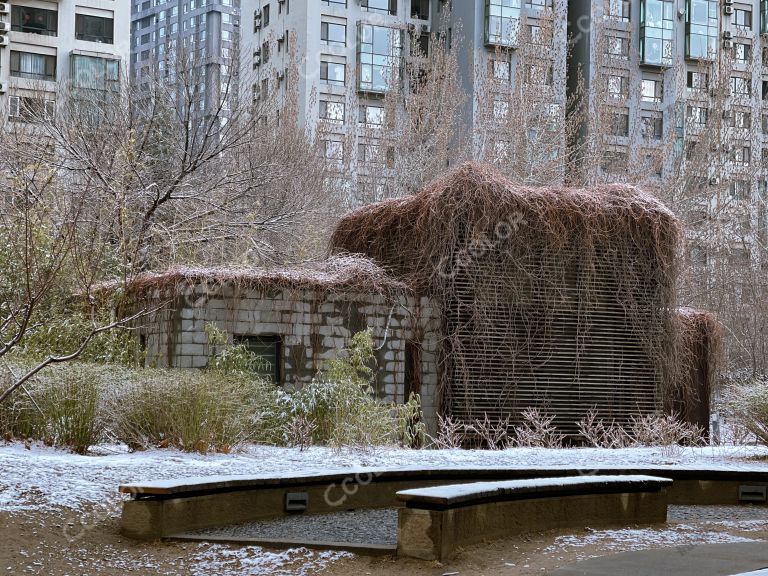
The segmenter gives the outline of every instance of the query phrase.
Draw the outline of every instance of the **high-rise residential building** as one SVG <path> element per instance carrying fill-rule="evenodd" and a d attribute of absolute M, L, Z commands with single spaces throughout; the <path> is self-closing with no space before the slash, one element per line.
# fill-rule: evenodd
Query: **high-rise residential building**
<path fill-rule="evenodd" d="M 130 0 L 131 18 L 131 80 L 140 86 L 150 78 L 165 82 L 194 82 L 195 91 L 194 104 L 198 115 L 204 116 L 206 111 L 217 110 L 223 101 L 225 109 L 231 105 L 239 90 L 236 73 L 239 55 L 240 17 L 240 0 Z M 184 75 L 183 81 L 176 77 L 181 70 Z"/>
<path fill-rule="evenodd" d="M 601 2 L 578 0 L 569 3 L 569 33 L 574 45 L 568 61 L 572 92 L 578 75 L 583 79 L 590 114 L 582 129 L 582 164 L 594 163 L 592 174 L 604 179 L 638 181 L 638 170 L 652 176 L 643 182 L 673 204 L 688 226 L 693 261 L 706 268 L 714 250 L 729 246 L 730 258 L 747 262 L 758 255 L 758 246 L 765 245 L 768 153 L 768 1 L 698 0 L 608 0 Z"/>
<path fill-rule="evenodd" d="M 325 0 L 242 0 L 242 78 L 249 80 L 253 99 L 289 90 L 296 99 L 298 124 L 312 128 L 322 123 L 327 158 L 352 158 L 344 172 L 361 175 L 365 161 L 379 146 L 374 131 L 384 124 L 386 95 L 394 77 L 418 66 L 418 57 L 429 53 L 435 43 L 442 42 L 457 49 L 460 89 L 465 96 L 463 120 L 471 134 L 485 114 L 477 95 L 485 92 L 490 80 L 500 93 L 513 94 L 518 83 L 532 84 L 531 98 L 547 115 L 565 116 L 567 2 L 559 0 L 511 0 Z M 498 129 L 490 137 L 488 146 L 504 152 L 509 146 Z M 542 42 L 539 50 L 518 50 L 524 42 Z M 499 102 L 493 112 L 510 109 L 508 103 Z M 382 194 L 365 194 L 374 200 Z"/>
<path fill-rule="evenodd" d="M 12 2 L 0 2 L 0 99 L 11 121 L 22 119 L 30 112 L 55 114 L 57 94 L 63 85 L 76 89 L 102 89 L 112 86 L 118 86 L 127 69 L 130 46 L 129 9 L 128 3 L 120 0 L 65 0 L 53 1 L 31 0 L 16 0 Z"/>

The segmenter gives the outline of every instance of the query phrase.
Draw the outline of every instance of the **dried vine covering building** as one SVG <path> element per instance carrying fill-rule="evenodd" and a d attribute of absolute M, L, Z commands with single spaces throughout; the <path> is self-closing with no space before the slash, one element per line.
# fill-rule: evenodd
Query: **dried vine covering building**
<path fill-rule="evenodd" d="M 481 165 L 465 164 L 414 196 L 391 200 L 359 209 L 343 218 L 332 238 L 333 251 L 367 254 L 439 309 L 441 324 L 437 405 L 444 411 L 468 422 L 487 414 L 494 420 L 518 416 L 527 406 L 538 406 L 555 416 L 560 429 L 575 432 L 575 422 L 593 408 L 604 418 L 626 424 L 633 414 L 654 412 L 661 406 L 663 393 L 675 378 L 675 335 L 674 310 L 675 257 L 681 232 L 677 219 L 658 201 L 631 187 L 616 185 L 587 190 L 517 187 Z"/>
<path fill-rule="evenodd" d="M 178 269 L 138 279 L 131 289 L 146 299 L 169 303 L 142 329 L 149 362 L 160 365 L 202 368 L 214 351 L 209 349 L 205 326 L 215 325 L 269 361 L 269 376 L 281 385 L 300 386 L 311 379 L 323 359 L 333 356 L 351 334 L 367 327 L 373 331 L 379 369 L 377 392 L 383 400 L 403 402 L 411 392 L 421 393 L 427 419 L 433 424 L 437 411 L 469 422 L 487 415 L 493 420 L 517 419 L 525 408 L 536 406 L 555 416 L 555 424 L 565 432 L 576 433 L 576 421 L 595 408 L 601 418 L 627 424 L 633 415 L 654 413 L 665 406 L 688 411 L 696 421 L 708 419 L 708 396 L 699 393 L 699 379 L 711 383 L 712 322 L 692 321 L 699 316 L 675 313 L 675 263 L 681 232 L 677 219 L 657 200 L 632 187 L 617 185 L 587 190 L 517 187 L 483 165 L 468 163 L 450 172 L 418 194 L 367 206 L 344 216 L 331 238 L 331 255 L 325 263 L 275 270 Z"/>

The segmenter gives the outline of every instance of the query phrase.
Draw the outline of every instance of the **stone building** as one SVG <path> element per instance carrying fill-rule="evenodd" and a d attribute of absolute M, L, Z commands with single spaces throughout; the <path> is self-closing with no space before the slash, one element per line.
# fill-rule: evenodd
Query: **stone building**
<path fill-rule="evenodd" d="M 322 263 L 293 268 L 270 269 L 174 268 L 164 273 L 144 275 L 130 289 L 150 308 L 160 308 L 143 323 L 140 334 L 148 365 L 183 368 L 203 368 L 216 351 L 209 343 L 207 325 L 225 331 L 231 341 L 244 344 L 264 361 L 264 376 L 281 386 L 299 388 L 310 381 L 324 360 L 334 358 L 355 332 L 372 329 L 377 363 L 376 395 L 387 402 L 403 402 L 413 392 L 422 394 L 426 418 L 433 419 L 437 375 L 436 356 L 438 343 L 439 319 L 427 298 L 414 296 L 404 284 L 390 277 L 369 260 L 353 256 L 333 257 Z"/>

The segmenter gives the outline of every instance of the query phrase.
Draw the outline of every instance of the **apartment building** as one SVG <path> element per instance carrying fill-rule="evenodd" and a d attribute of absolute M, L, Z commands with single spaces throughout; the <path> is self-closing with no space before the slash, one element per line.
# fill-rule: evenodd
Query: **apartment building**
<path fill-rule="evenodd" d="M 291 89 L 298 97 L 297 118 L 300 125 L 312 128 L 323 124 L 326 154 L 329 159 L 352 158 L 344 172 L 354 177 L 365 173 L 365 160 L 378 146 L 375 130 L 384 124 L 385 97 L 397 72 L 413 64 L 413 59 L 430 51 L 430 42 L 446 42 L 457 48 L 462 89 L 467 96 L 463 121 L 470 133 L 481 116 L 481 107 L 475 96 L 488 78 L 495 80 L 499 90 L 511 93 L 520 79 L 536 79 L 538 100 L 558 103 L 557 114 L 564 115 L 566 68 L 566 22 L 567 2 L 547 0 L 318 0 L 242 0 L 242 78 L 249 78 L 253 100 L 285 90 L 290 82 L 295 82 Z M 551 41 L 537 53 L 537 62 L 524 62 L 517 50 L 524 38 L 536 37 L 546 26 Z M 375 200 L 383 194 L 378 193 L 364 195 Z M 493 138 L 496 145 L 504 145 L 503 139 Z"/>
<path fill-rule="evenodd" d="M 0 99 L 11 120 L 23 120 L 25 116 L 43 106 L 46 113 L 54 114 L 57 91 L 65 84 L 77 89 L 103 89 L 119 86 L 121 79 L 127 72 L 130 41 L 128 4 L 121 0 L 16 0 L 12 2 L 0 2 Z"/>
<path fill-rule="evenodd" d="M 239 59 L 240 17 L 240 0 L 130 0 L 131 20 L 131 41 L 130 56 L 132 80 L 140 86 L 152 79 L 174 83 L 180 65 L 185 72 L 185 82 L 193 82 L 196 89 L 193 104 L 198 115 L 204 116 L 207 110 L 217 110 L 223 99 L 225 108 L 231 106 L 239 91 L 236 71 Z"/>
<path fill-rule="evenodd" d="M 747 252 L 753 250 L 757 233 L 765 233 L 766 169 L 768 148 L 768 1 L 700 0 L 607 0 L 601 3 L 578 0 L 569 3 L 569 33 L 574 42 L 568 65 L 572 81 L 580 73 L 584 79 L 593 120 L 603 113 L 602 132 L 588 152 L 601 158 L 598 170 L 605 178 L 621 179 L 642 165 L 653 166 L 661 194 L 673 194 L 691 200 L 681 208 L 693 236 L 699 227 L 712 231 L 714 220 L 728 221 L 732 244 L 741 243 Z M 595 130 L 597 122 L 589 122 L 584 131 Z"/>

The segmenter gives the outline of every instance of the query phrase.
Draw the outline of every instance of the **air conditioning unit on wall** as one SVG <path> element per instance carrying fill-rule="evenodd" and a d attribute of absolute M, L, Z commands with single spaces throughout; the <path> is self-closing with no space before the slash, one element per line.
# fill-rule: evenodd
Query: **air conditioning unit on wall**
<path fill-rule="evenodd" d="M 0 3 L 0 14 L 9 14 L 10 12 L 10 7 L 9 3 L 5 2 L 1 2 L 3 3 Z"/>

